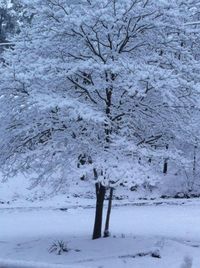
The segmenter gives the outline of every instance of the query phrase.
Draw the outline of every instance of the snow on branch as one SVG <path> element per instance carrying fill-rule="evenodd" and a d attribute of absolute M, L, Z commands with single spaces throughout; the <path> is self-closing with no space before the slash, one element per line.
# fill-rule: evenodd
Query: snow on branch
<path fill-rule="evenodd" d="M 183 24 L 186 26 L 196 25 L 200 25 L 200 21 L 192 21 L 194 22 L 190 22 Z"/>

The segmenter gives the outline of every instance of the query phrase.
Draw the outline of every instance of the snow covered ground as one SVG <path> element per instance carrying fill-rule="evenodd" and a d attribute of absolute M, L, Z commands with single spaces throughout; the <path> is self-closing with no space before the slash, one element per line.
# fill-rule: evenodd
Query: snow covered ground
<path fill-rule="evenodd" d="M 127 206 L 115 207 L 112 212 L 111 223 L 112 237 L 91 241 L 91 234 L 94 217 L 94 208 L 70 208 L 66 210 L 61 210 L 54 208 L 41 207 L 35 208 L 13 208 L 8 206 L 0 209 L 1 216 L 0 225 L 0 267 L 3 268 L 40 268 L 74 268 L 82 267 L 107 268 L 114 267 L 119 268 L 123 267 L 146 268 L 154 267 L 161 268 L 191 268 L 190 262 L 193 261 L 192 268 L 200 268 L 200 201 L 190 202 L 183 205 L 177 204 L 169 205 L 165 204 L 161 205 L 152 205 L 135 206 L 134 204 Z M 54 252 L 49 254 L 49 249 L 53 243 L 63 239 L 69 250 L 68 252 L 58 255 Z M 184 266 L 184 258 L 188 265 Z"/>

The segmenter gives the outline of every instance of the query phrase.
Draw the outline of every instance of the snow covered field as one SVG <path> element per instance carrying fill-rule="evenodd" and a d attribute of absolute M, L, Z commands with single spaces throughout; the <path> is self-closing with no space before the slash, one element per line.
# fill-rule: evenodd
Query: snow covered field
<path fill-rule="evenodd" d="M 165 204 L 161 205 L 153 205 L 137 206 L 133 205 L 127 206 L 115 207 L 112 212 L 111 223 L 112 237 L 92 241 L 91 238 L 94 216 L 94 209 L 90 208 L 70 208 L 64 211 L 54 208 L 41 207 L 35 208 L 1 208 L 0 235 L 0 268 L 15 268 L 19 267 L 24 268 L 34 267 L 41 268 L 88 267 L 101 268 L 120 267 L 148 268 L 152 267 L 163 268 L 187 268 L 191 267 L 196 268 L 200 267 L 200 201 L 190 202 L 183 205 L 169 205 Z M 70 251 L 59 255 L 54 252 L 49 254 L 49 249 L 53 243 L 63 239 Z M 187 266 L 183 266 L 184 258 L 186 259 Z M 192 266 L 189 264 L 192 260 Z"/>

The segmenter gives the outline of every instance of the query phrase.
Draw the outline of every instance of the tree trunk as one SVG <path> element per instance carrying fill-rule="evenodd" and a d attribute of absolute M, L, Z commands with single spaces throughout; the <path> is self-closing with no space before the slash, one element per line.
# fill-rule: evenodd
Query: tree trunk
<path fill-rule="evenodd" d="M 163 173 L 166 174 L 167 174 L 168 170 L 168 159 L 167 157 L 164 161 L 163 169 Z M 169 147 L 167 144 L 166 147 L 167 151 Z"/>
<path fill-rule="evenodd" d="M 96 191 L 96 207 L 95 220 L 93 234 L 93 239 L 97 239 L 101 237 L 102 222 L 103 212 L 103 205 L 105 196 L 106 188 L 102 185 L 100 183 L 96 183 L 95 185 Z"/>
<path fill-rule="evenodd" d="M 166 158 L 164 161 L 163 169 L 163 173 L 166 174 L 167 174 L 168 168 L 168 162 Z"/>
<path fill-rule="evenodd" d="M 109 227 L 110 217 L 112 205 L 113 192 L 114 190 L 115 189 L 111 188 L 110 189 L 109 201 L 108 206 L 106 220 L 104 233 L 104 237 L 108 237 L 110 236 Z"/>

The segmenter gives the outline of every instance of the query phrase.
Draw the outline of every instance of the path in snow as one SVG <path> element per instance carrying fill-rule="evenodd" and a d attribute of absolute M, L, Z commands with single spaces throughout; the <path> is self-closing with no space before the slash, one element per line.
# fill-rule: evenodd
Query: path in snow
<path fill-rule="evenodd" d="M 90 237 L 93 225 L 94 213 L 94 209 L 70 209 L 63 211 L 48 209 L 6 209 L 0 210 L 1 215 L 0 228 L 0 258 L 8 260 L 19 260 L 35 262 L 64 264 L 71 265 L 70 267 L 97 267 L 112 267 L 121 268 L 125 267 L 144 268 L 154 267 L 159 268 L 179 268 L 185 256 L 189 256 L 193 258 L 193 268 L 200 268 L 200 203 L 186 205 L 136 206 L 115 207 L 112 212 L 111 223 L 111 228 L 113 237 L 107 239 L 103 239 L 92 241 Z M 58 240 L 62 240 L 66 242 L 70 251 L 58 257 L 55 253 L 50 254 L 48 250 L 52 243 Z M 159 252 L 161 258 L 152 257 L 152 252 Z M 6 267 L 13 268 L 19 266 L 2 266 L 0 261 L 0 267 Z"/>

